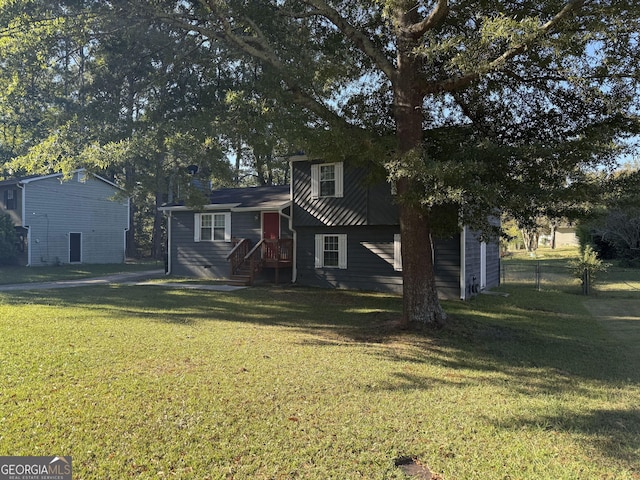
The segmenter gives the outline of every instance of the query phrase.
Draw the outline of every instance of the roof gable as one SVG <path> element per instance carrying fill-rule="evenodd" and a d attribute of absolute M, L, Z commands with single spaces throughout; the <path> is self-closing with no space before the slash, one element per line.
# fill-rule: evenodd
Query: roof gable
<path fill-rule="evenodd" d="M 22 183 L 26 180 L 27 180 L 38 178 L 42 176 L 38 175 L 29 175 L 31 176 L 27 176 L 16 178 L 12 178 L 0 181 L 0 187 L 4 186 L 8 186 L 15 185 Z"/>
<path fill-rule="evenodd" d="M 38 175 L 32 175 L 21 177 L 0 181 L 0 186 L 15 185 L 22 184 L 26 184 L 42 180 L 53 178 L 58 178 L 63 177 L 63 173 L 54 173 L 56 174 Z M 122 188 L 110 181 L 96 174 L 89 172 L 85 169 L 77 169 L 70 173 L 74 174 L 74 175 L 80 172 L 86 172 L 92 176 L 92 177 L 110 185 L 117 189 L 123 190 Z"/>

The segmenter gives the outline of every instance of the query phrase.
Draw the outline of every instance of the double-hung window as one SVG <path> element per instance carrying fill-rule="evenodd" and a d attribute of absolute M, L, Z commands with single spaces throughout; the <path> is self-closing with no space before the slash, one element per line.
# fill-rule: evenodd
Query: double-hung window
<path fill-rule="evenodd" d="M 17 208 L 17 191 L 13 189 L 9 189 L 11 190 L 6 190 L 4 193 L 4 201 L 5 209 L 8 210 L 16 210 Z"/>
<path fill-rule="evenodd" d="M 336 163 L 316 164 L 311 164 L 311 193 L 313 199 L 322 198 L 335 197 L 339 198 L 343 197 L 343 165 L 341 161 Z"/>
<path fill-rule="evenodd" d="M 231 242 L 231 222 L 230 213 L 225 213 L 196 213 L 194 217 L 194 242 L 201 242 L 210 241 L 215 242 Z"/>
<path fill-rule="evenodd" d="M 330 235 L 324 234 L 319 234 L 315 236 L 315 268 L 330 268 L 347 269 L 347 235 L 343 234 Z"/>
<path fill-rule="evenodd" d="M 326 165 L 320 165 L 319 170 L 319 195 L 323 197 L 331 197 L 335 196 L 336 190 L 335 185 L 336 181 L 335 170 L 335 164 L 330 164 Z"/>

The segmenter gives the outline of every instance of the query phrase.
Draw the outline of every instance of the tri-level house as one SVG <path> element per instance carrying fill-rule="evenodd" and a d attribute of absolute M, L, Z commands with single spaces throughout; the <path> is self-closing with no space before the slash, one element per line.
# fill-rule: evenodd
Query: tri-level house
<path fill-rule="evenodd" d="M 369 290 L 402 293 L 401 237 L 397 210 L 390 187 L 386 182 L 373 184 L 365 181 L 367 170 L 340 162 L 328 163 L 309 159 L 305 156 L 291 157 L 291 186 L 241 188 L 212 191 L 208 204 L 196 211 L 184 205 L 167 205 L 161 209 L 168 215 L 168 272 L 175 275 L 217 278 L 248 284 L 258 281 L 294 282 L 305 286 Z M 499 283 L 499 249 L 497 243 L 483 243 L 474 233 L 463 227 L 458 234 L 450 238 L 436 240 L 434 254 L 438 290 L 443 297 L 464 299 Z"/>
<path fill-rule="evenodd" d="M 124 263 L 126 234 L 129 227 L 129 200 L 117 185 L 101 177 L 81 169 L 73 172 L 70 178 L 57 174 L 24 177 L 0 181 L 0 212 L 9 214 L 16 228 L 19 239 L 19 263 L 28 266 L 37 266 L 82 263 L 102 264 L 111 263 Z"/>

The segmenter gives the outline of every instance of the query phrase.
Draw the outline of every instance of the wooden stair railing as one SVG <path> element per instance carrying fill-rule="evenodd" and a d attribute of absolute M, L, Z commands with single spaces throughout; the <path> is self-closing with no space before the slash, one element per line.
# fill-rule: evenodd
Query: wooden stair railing
<path fill-rule="evenodd" d="M 261 240 L 245 255 L 244 260 L 245 264 L 249 265 L 249 276 L 250 274 L 249 284 L 252 285 L 255 278 L 258 275 L 262 269 L 263 264 L 262 259 L 262 247 L 265 240 Z"/>
<path fill-rule="evenodd" d="M 293 265 L 293 239 L 288 239 L 271 239 L 263 241 L 262 256 L 264 266 L 268 267 L 275 268 L 275 283 L 279 284 L 279 271 L 281 267 L 288 267 Z"/>
<path fill-rule="evenodd" d="M 232 284 L 247 285 L 252 285 L 257 275 L 262 271 L 263 267 L 275 268 L 275 280 L 278 284 L 280 267 L 290 267 L 293 262 L 293 239 L 264 239 L 259 241 L 256 245 L 251 248 L 251 241 L 247 239 L 239 239 L 238 242 L 226 258 L 231 261 L 231 272 L 230 279 Z"/>
<path fill-rule="evenodd" d="M 243 265 L 245 257 L 249 251 L 251 247 L 251 240 L 244 238 L 238 239 L 236 244 L 226 258 L 230 262 L 231 270 L 231 276 L 237 275 L 240 271 Z"/>
<path fill-rule="evenodd" d="M 282 265 L 293 261 L 293 239 L 271 239 L 263 240 L 262 258 L 268 266 L 270 263 L 274 266 Z"/>

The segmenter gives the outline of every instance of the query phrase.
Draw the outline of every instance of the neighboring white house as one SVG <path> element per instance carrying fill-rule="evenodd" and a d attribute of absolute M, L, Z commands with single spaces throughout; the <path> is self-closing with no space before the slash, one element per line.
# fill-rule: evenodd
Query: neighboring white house
<path fill-rule="evenodd" d="M 576 226 L 568 222 L 560 224 L 556 227 L 555 232 L 549 235 L 540 235 L 538 239 L 538 245 L 553 245 L 555 235 L 555 247 L 574 246 L 579 246 L 580 242 L 576 232 Z"/>
<path fill-rule="evenodd" d="M 569 224 L 564 224 L 559 226 L 558 226 L 555 233 L 556 237 L 556 246 L 578 246 L 580 243 L 578 238 L 576 234 L 576 226 Z"/>
<path fill-rule="evenodd" d="M 126 233 L 130 227 L 129 214 L 129 200 L 117 185 L 101 177 L 82 169 L 73 172 L 71 179 L 59 174 L 26 177 L 0 181 L 0 212 L 10 214 L 19 237 L 20 263 L 29 266 L 36 266 L 79 263 L 98 264 L 125 262 Z"/>

